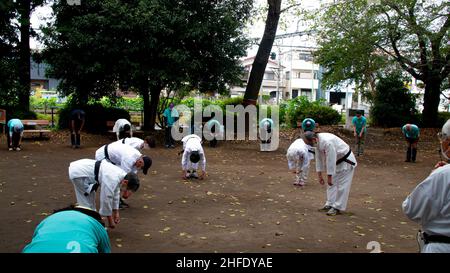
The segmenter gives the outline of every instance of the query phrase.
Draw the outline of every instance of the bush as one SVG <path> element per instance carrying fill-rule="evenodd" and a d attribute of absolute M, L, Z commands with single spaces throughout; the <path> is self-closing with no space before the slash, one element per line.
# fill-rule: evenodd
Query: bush
<path fill-rule="evenodd" d="M 294 99 L 287 101 L 287 105 L 285 107 L 283 115 L 284 115 L 286 121 L 290 127 L 295 128 L 297 127 L 297 122 L 301 122 L 304 118 L 312 118 L 318 123 L 322 125 L 333 125 L 338 124 L 341 120 L 341 115 L 335 110 L 328 106 L 323 105 L 324 101 L 322 100 L 310 102 L 306 96 L 301 96 Z M 280 113 L 281 116 L 281 110 Z"/>
<path fill-rule="evenodd" d="M 88 132 L 95 133 L 103 133 L 107 131 L 106 121 L 114 121 L 121 118 L 125 119 L 130 120 L 130 114 L 126 110 L 118 108 L 109 107 L 105 107 L 99 103 L 95 103 L 82 107 L 86 114 L 85 126 L 84 127 Z M 59 129 L 64 129 L 69 127 L 70 115 L 71 111 L 78 107 L 68 106 L 62 109 L 59 114 L 59 120 L 58 125 Z"/>
<path fill-rule="evenodd" d="M 371 109 L 371 116 L 373 125 L 384 127 L 397 127 L 402 126 L 407 123 L 420 123 L 420 119 L 417 114 L 417 110 L 415 108 L 415 98 L 404 85 L 402 77 L 398 73 L 393 73 L 379 80 L 376 87 L 377 93 L 374 99 L 373 105 Z"/>
<path fill-rule="evenodd" d="M 37 119 L 37 115 L 35 112 L 21 109 L 19 107 L 5 106 L 0 106 L 0 109 L 2 109 L 6 110 L 6 119 L 9 120 L 14 118 L 21 119 Z"/>

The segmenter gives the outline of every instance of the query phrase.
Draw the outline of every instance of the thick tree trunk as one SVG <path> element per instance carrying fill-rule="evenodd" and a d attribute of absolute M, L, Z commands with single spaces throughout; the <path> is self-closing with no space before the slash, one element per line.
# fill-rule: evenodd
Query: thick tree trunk
<path fill-rule="evenodd" d="M 151 110 L 150 105 L 149 86 L 149 84 L 148 79 L 145 78 L 140 80 L 139 89 L 140 94 L 143 96 L 143 110 L 144 114 L 143 129 L 146 130 L 150 130 L 150 115 Z"/>
<path fill-rule="evenodd" d="M 18 95 L 20 109 L 29 110 L 30 100 L 29 98 L 30 94 L 30 60 L 31 54 L 29 44 L 30 38 L 30 24 L 31 4 L 31 0 L 21 0 L 19 2 L 20 26 L 20 33 L 21 39 L 19 45 L 19 66 L 18 70 L 19 74 L 19 90 Z"/>
<path fill-rule="evenodd" d="M 269 8 L 265 26 L 264 34 L 259 47 L 257 54 L 253 63 L 251 72 L 249 78 L 244 97 L 243 105 L 247 105 L 251 104 L 255 105 L 258 98 L 259 91 L 261 86 L 265 71 L 276 34 L 278 24 L 280 16 L 281 6 L 281 0 L 268 0 Z"/>
<path fill-rule="evenodd" d="M 150 97 L 151 95 L 150 102 L 150 112 L 149 121 L 150 131 L 154 131 L 155 129 L 155 125 L 157 114 L 158 105 L 162 88 L 162 87 L 157 85 L 155 86 L 151 86 L 150 89 Z"/>
<path fill-rule="evenodd" d="M 438 113 L 438 109 L 440 101 L 440 87 L 442 80 L 437 77 L 428 77 L 425 83 L 424 104 L 423 103 L 424 108 L 422 113 L 423 123 L 423 127 L 434 127 L 438 126 L 437 121 Z"/>

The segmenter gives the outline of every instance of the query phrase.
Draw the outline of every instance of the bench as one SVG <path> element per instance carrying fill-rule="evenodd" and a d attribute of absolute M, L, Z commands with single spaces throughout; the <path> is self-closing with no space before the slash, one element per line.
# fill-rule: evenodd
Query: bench
<path fill-rule="evenodd" d="M 27 133 L 38 133 L 40 134 L 40 138 L 42 138 L 44 132 L 45 133 L 49 133 L 52 131 L 51 130 L 47 128 L 49 127 L 50 123 L 48 120 L 21 120 L 21 121 L 24 126 L 24 134 Z"/>

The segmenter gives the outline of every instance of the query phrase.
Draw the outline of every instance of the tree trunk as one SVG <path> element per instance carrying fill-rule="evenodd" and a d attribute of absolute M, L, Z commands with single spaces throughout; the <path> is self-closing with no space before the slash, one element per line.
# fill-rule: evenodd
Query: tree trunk
<path fill-rule="evenodd" d="M 260 44 L 254 61 L 252 67 L 245 93 L 243 105 L 247 105 L 251 104 L 255 105 L 258 98 L 259 91 L 263 80 L 264 74 L 268 61 L 271 50 L 275 39 L 277 28 L 280 16 L 281 6 L 281 0 L 268 0 L 269 8 L 265 26 L 264 34 Z"/>
<path fill-rule="evenodd" d="M 139 89 L 140 94 L 143 96 L 143 110 L 144 114 L 143 129 L 146 130 L 150 130 L 150 116 L 151 110 L 150 106 L 149 87 L 148 79 L 144 78 L 140 80 Z"/>
<path fill-rule="evenodd" d="M 162 88 L 158 85 L 156 85 L 150 87 L 150 97 L 151 95 L 150 102 L 150 110 L 149 121 L 150 131 L 154 131 L 155 129 L 155 125 L 157 114 L 158 105 Z"/>
<path fill-rule="evenodd" d="M 425 82 L 424 105 L 423 103 L 424 108 L 422 113 L 423 125 L 425 127 L 434 127 L 438 126 L 437 122 L 438 114 L 438 109 L 440 101 L 440 87 L 442 80 L 437 77 L 428 77 Z"/>
<path fill-rule="evenodd" d="M 19 63 L 18 67 L 19 77 L 19 90 L 18 95 L 20 109 L 29 110 L 30 100 L 29 98 L 30 94 L 30 60 L 31 54 L 29 45 L 30 35 L 30 24 L 31 4 L 31 0 L 23 0 L 19 2 L 18 10 L 20 15 L 20 33 L 21 39 L 19 45 Z"/>

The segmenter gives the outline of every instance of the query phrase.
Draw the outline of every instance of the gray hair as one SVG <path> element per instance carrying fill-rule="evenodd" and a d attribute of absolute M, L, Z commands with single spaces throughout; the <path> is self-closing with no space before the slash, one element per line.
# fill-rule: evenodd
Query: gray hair
<path fill-rule="evenodd" d="M 446 121 L 446 122 L 443 126 L 441 132 L 442 137 L 445 138 L 450 137 L 450 119 Z"/>

